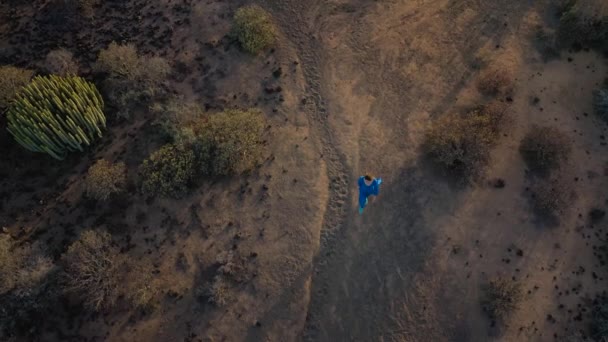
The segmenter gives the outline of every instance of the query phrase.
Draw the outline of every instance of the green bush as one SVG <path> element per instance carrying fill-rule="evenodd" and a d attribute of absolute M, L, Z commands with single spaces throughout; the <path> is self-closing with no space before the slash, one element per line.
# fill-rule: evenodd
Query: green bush
<path fill-rule="evenodd" d="M 43 77 L 38 76 L 19 93 L 8 111 L 8 130 L 15 138 L 17 142 L 27 149 L 34 152 L 44 152 L 57 159 L 61 160 L 71 151 L 83 151 L 83 146 L 88 146 L 97 138 L 102 136 L 102 130 L 105 126 L 106 122 L 103 112 L 104 103 L 99 93 L 94 85 L 79 77 L 63 77 L 51 75 Z"/>
<path fill-rule="evenodd" d="M 600 1 L 594 0 L 577 0 L 573 1 L 569 1 L 563 8 L 558 29 L 558 38 L 562 45 L 567 46 L 575 44 L 594 47 L 605 48 L 608 43 L 608 7 Z"/>
<path fill-rule="evenodd" d="M 482 307 L 492 320 L 499 320 L 507 318 L 513 311 L 517 309 L 523 297 L 522 285 L 517 282 L 506 279 L 499 278 L 489 282 L 484 288 L 484 295 L 482 299 Z"/>
<path fill-rule="evenodd" d="M 10 103 L 14 98 L 18 91 L 29 83 L 34 73 L 31 70 L 23 69 L 8 65 L 9 66 L 0 66 L 0 109 L 3 108 L 8 107 Z"/>
<path fill-rule="evenodd" d="M 608 121 L 608 88 L 604 88 L 595 91 L 593 97 L 593 103 L 595 112 L 599 117 L 605 121 Z"/>
<path fill-rule="evenodd" d="M 534 125 L 525 136 L 521 142 L 520 147 L 520 152 L 526 163 L 531 170 L 535 172 L 544 173 L 557 169 L 568 159 L 572 147 L 568 135 L 553 127 L 541 126 Z"/>
<path fill-rule="evenodd" d="M 187 144 L 192 143 L 195 139 L 193 126 L 204 118 L 204 114 L 203 110 L 198 104 L 191 102 L 187 102 L 180 98 L 169 99 L 166 103 L 157 103 L 152 106 L 151 110 L 155 117 L 154 123 L 159 129 L 161 136 L 169 142 L 179 144 Z"/>
<path fill-rule="evenodd" d="M 276 28 L 272 21 L 270 14 L 259 6 L 255 5 L 241 7 L 237 10 L 234 18 L 233 35 L 240 43 L 244 50 L 250 53 L 255 54 L 273 45 L 276 39 Z"/>
<path fill-rule="evenodd" d="M 111 237 L 107 232 L 102 231 L 86 230 L 80 235 L 79 239 L 72 244 L 62 258 L 64 266 L 64 287 L 67 292 L 78 294 L 88 308 L 95 310 L 112 307 L 120 295 L 121 281 L 118 271 L 122 263 L 118 248 L 112 244 Z"/>
<path fill-rule="evenodd" d="M 102 158 L 89 168 L 85 182 L 86 194 L 91 198 L 98 200 L 105 200 L 109 199 L 111 195 L 122 192 L 126 183 L 126 167 L 124 163 L 120 163 L 114 164 Z"/>
<path fill-rule="evenodd" d="M 507 118 L 507 106 L 499 102 L 495 102 L 462 115 L 454 113 L 445 115 L 433 123 L 426 131 L 423 146 L 424 153 L 444 170 L 465 180 L 473 179 L 480 175 L 489 158 L 489 152 L 496 142 Z"/>
<path fill-rule="evenodd" d="M 221 175 L 226 175 L 245 172 L 255 167 L 260 160 L 263 152 L 263 145 L 262 136 L 265 125 L 264 115 L 258 109 L 240 110 L 231 110 L 211 116 L 204 122 L 195 127 L 195 132 L 198 137 L 194 147 L 202 174 Z"/>
<path fill-rule="evenodd" d="M 195 174 L 195 156 L 192 150 L 182 145 L 173 145 L 169 144 L 164 146 L 155 152 L 151 154 L 149 158 L 144 161 L 140 168 L 142 180 L 142 191 L 145 195 L 152 196 L 158 195 L 162 196 L 179 197 L 187 192 L 189 186 L 192 181 Z"/>
<path fill-rule="evenodd" d="M 78 74 L 78 64 L 74 61 L 72 53 L 64 49 L 59 49 L 51 51 L 47 55 L 45 61 L 45 69 L 47 73 L 62 76 L 74 76 Z"/>
<path fill-rule="evenodd" d="M 112 42 L 107 49 L 100 51 L 95 67 L 96 71 L 106 74 L 107 78 L 104 84 L 104 89 L 111 103 L 117 107 L 119 117 L 130 118 L 134 106 L 138 105 L 142 101 L 147 101 L 162 93 L 162 84 L 166 79 L 171 70 L 167 61 L 160 57 L 139 56 L 133 44 L 122 45 Z"/>

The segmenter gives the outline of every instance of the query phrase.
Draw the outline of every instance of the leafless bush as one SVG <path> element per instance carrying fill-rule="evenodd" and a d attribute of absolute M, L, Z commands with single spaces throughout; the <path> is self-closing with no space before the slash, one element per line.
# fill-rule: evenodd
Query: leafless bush
<path fill-rule="evenodd" d="M 79 239 L 72 244 L 63 256 L 65 284 L 65 290 L 79 295 L 87 307 L 96 310 L 112 307 L 119 296 L 121 284 L 119 276 L 119 269 L 123 261 L 120 257 L 117 248 L 112 245 L 110 235 L 104 231 L 86 230 L 80 235 Z"/>
<path fill-rule="evenodd" d="M 220 266 L 218 269 L 218 273 L 227 277 L 237 282 L 243 282 L 249 279 L 249 273 L 247 267 L 245 258 L 237 254 L 232 251 L 223 252 L 218 255 L 216 261 Z"/>
<path fill-rule="evenodd" d="M 47 54 L 45 61 L 45 69 L 47 73 L 63 76 L 73 75 L 77 75 L 79 70 L 78 64 L 74 61 L 72 53 L 64 49 L 58 49 L 52 51 Z"/>
<path fill-rule="evenodd" d="M 520 284 L 514 281 L 507 279 L 498 278 L 489 282 L 484 289 L 484 296 L 482 299 L 482 306 L 483 308 L 492 320 L 504 319 L 515 310 L 517 309 L 523 297 L 522 289 Z"/>
<path fill-rule="evenodd" d="M 513 89 L 514 79 L 511 71 L 505 65 L 491 65 L 481 72 L 477 85 L 480 92 L 486 95 L 502 95 L 510 93 Z"/>
<path fill-rule="evenodd" d="M 144 310 L 153 310 L 158 304 L 156 299 L 161 290 L 160 285 L 153 275 L 153 269 L 147 262 L 131 260 L 125 264 L 127 278 L 124 285 L 125 297 L 132 307 Z"/>

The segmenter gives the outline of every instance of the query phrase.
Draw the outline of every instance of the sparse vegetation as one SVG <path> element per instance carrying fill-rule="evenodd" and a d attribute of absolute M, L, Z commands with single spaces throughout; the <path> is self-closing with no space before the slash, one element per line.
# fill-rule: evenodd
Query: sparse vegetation
<path fill-rule="evenodd" d="M 265 121 L 261 111 L 254 109 L 248 110 L 230 110 L 210 116 L 206 121 L 200 123 L 195 129 L 197 137 L 195 148 L 199 165 L 203 174 L 226 175 L 245 172 L 252 169 L 260 160 L 263 150 L 262 136 L 265 125 Z"/>
<path fill-rule="evenodd" d="M 85 181 L 86 193 L 88 197 L 98 200 L 105 200 L 109 199 L 111 195 L 119 193 L 123 191 L 126 181 L 126 168 L 124 163 L 118 163 L 114 164 L 104 159 L 100 159 L 93 165 L 89 169 Z"/>
<path fill-rule="evenodd" d="M 484 310 L 492 320 L 502 320 L 507 318 L 509 314 L 510 314 L 517 309 L 523 296 L 523 292 L 520 283 L 507 279 L 499 278 L 489 282 L 484 289 L 484 295 L 482 299 L 482 306 Z"/>
<path fill-rule="evenodd" d="M 573 190 L 570 184 L 561 175 L 547 179 L 539 179 L 530 186 L 532 206 L 535 212 L 541 216 L 550 217 L 555 217 L 568 207 L 570 201 L 573 195 Z"/>
<path fill-rule="evenodd" d="M 508 117 L 507 113 L 508 105 L 499 102 L 495 102 L 479 108 L 465 114 L 452 113 L 444 116 L 433 123 L 426 133 L 423 147 L 426 154 L 444 170 L 465 180 L 469 180 L 478 177 L 489 158 L 490 150 L 497 140 L 500 132 Z"/>
<path fill-rule="evenodd" d="M 252 5 L 239 8 L 236 12 L 234 18 L 233 35 L 240 43 L 244 50 L 250 53 L 255 54 L 273 45 L 276 39 L 276 28 L 272 21 L 270 14 L 258 5 Z"/>
<path fill-rule="evenodd" d="M 10 336 L 35 336 L 39 331 L 39 321 L 55 302 L 57 296 L 55 284 L 55 268 L 51 260 L 44 255 L 38 246 L 12 246 L 9 236 L 0 236 L 0 339 Z"/>
<path fill-rule="evenodd" d="M 591 312 L 592 321 L 591 324 L 591 334 L 595 341 L 604 341 L 608 340 L 608 297 L 604 295 L 599 295 L 593 300 L 593 304 Z"/>
<path fill-rule="evenodd" d="M 166 60 L 160 57 L 155 57 L 139 56 L 134 45 L 129 44 L 125 45 L 120 45 L 114 42 L 99 53 L 98 59 L 95 67 L 97 71 L 106 74 L 107 78 L 105 82 L 104 89 L 111 103 L 117 108 L 119 117 L 130 118 L 133 108 L 138 105 L 143 101 L 148 100 L 162 93 L 162 84 L 170 72 L 171 68 Z"/>
<path fill-rule="evenodd" d="M 45 61 L 45 69 L 47 73 L 62 76 L 77 76 L 79 67 L 77 63 L 74 61 L 72 53 L 64 49 L 59 49 L 51 51 L 47 55 Z"/>
<path fill-rule="evenodd" d="M 246 259 L 232 251 L 228 251 L 219 254 L 216 259 L 217 263 L 221 266 L 218 269 L 218 274 L 222 275 L 233 280 L 238 283 L 246 281 L 249 277 L 249 273 L 246 266 Z"/>
<path fill-rule="evenodd" d="M 0 236 L 0 294 L 4 293 L 12 289 L 16 281 L 17 270 L 20 266 L 20 262 L 18 254 L 11 250 L 11 245 L 8 236 Z"/>
<path fill-rule="evenodd" d="M 219 307 L 226 305 L 230 299 L 229 286 L 225 277 L 221 275 L 217 275 L 209 286 L 207 292 L 207 296 L 209 303 L 213 304 Z"/>
<path fill-rule="evenodd" d="M 122 263 L 117 247 L 112 245 L 111 236 L 105 231 L 86 230 L 80 235 L 79 239 L 71 245 L 63 256 L 64 271 L 64 286 L 66 291 L 78 294 L 88 308 L 95 310 L 112 307 L 119 296 L 121 284 L 118 271 Z"/>
<path fill-rule="evenodd" d="M 561 165 L 568 160 L 572 146 L 569 137 L 561 131 L 553 127 L 533 125 L 520 144 L 520 151 L 526 163 L 531 170 L 535 172 L 544 173 L 560 168 Z"/>
<path fill-rule="evenodd" d="M 608 86 L 603 88 L 599 89 L 594 92 L 593 101 L 594 108 L 595 112 L 599 117 L 605 121 L 608 121 Z"/>
<path fill-rule="evenodd" d="M 494 64 L 481 71 L 478 81 L 477 86 L 480 92 L 486 95 L 490 95 L 492 96 L 509 94 L 513 89 L 513 85 L 514 81 L 513 76 L 509 68 L 503 65 Z"/>
<path fill-rule="evenodd" d="M 161 195 L 159 196 L 179 197 L 187 192 L 189 186 L 192 181 L 195 174 L 195 157 L 193 151 L 182 145 L 174 145 L 170 144 L 164 146 L 155 152 L 151 154 L 149 158 L 144 161 L 140 168 L 140 172 L 142 176 L 142 191 L 145 195 L 152 196 Z"/>
<path fill-rule="evenodd" d="M 62 160 L 70 151 L 83 151 L 83 146 L 88 146 L 97 138 L 101 137 L 106 123 L 103 111 L 104 103 L 99 93 L 94 85 L 79 77 L 63 77 L 52 75 L 44 77 L 38 76 L 19 93 L 8 111 L 8 129 L 19 144 L 30 151 L 46 153 L 56 159 Z"/>
<path fill-rule="evenodd" d="M 604 48 L 608 42 L 608 8 L 603 1 L 578 0 L 564 2 L 561 10 L 561 14 L 558 35 L 559 40 L 563 46 L 569 46 L 574 45 Z"/>
<path fill-rule="evenodd" d="M 535 33 L 534 42 L 537 49 L 540 53 L 545 61 L 547 61 L 552 58 L 559 57 L 560 53 L 556 42 L 555 33 L 546 29 L 542 27 L 538 27 Z"/>
<path fill-rule="evenodd" d="M 0 109 L 8 107 L 10 102 L 14 99 L 15 95 L 25 86 L 29 83 L 34 73 L 30 70 L 19 68 L 8 65 L 6 66 L 0 66 Z"/>

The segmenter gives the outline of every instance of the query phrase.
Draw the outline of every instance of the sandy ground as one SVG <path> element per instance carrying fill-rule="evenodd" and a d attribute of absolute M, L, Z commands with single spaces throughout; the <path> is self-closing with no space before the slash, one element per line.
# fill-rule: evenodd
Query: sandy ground
<path fill-rule="evenodd" d="M 126 311 L 74 319 L 70 328 L 51 330 L 41 340 L 89 339 L 115 341 L 553 341 L 588 327 L 590 313 L 582 310 L 597 293 L 605 290 L 606 271 L 593 254 L 607 226 L 589 223 L 588 212 L 606 205 L 605 125 L 592 115 L 591 92 L 607 76 L 606 58 L 591 52 L 565 53 L 547 63 L 531 43 L 537 25 L 554 25 L 548 1 L 478 0 L 360 0 L 326 1 L 267 0 L 257 2 L 272 13 L 282 32 L 275 52 L 255 58 L 240 53 L 226 39 L 231 15 L 241 1 L 190 2 L 189 24 L 177 23 L 178 17 L 143 20 L 156 33 L 171 27 L 170 46 L 155 48 L 149 38 L 136 42 L 144 51 L 160 52 L 180 67 L 171 86 L 212 111 L 231 106 L 257 106 L 263 108 L 270 121 L 268 160 L 249 177 L 210 181 L 185 199 L 148 202 L 136 196 L 123 211 L 110 206 L 87 211 L 82 202 L 81 174 L 97 156 L 124 158 L 132 170 L 155 145 L 144 138 L 132 142 L 132 136 L 146 131 L 147 116 L 114 128 L 106 145 L 84 160 L 56 170 L 59 186 L 36 174 L 30 184 L 37 192 L 22 192 L 17 180 L 32 173 L 12 154 L 3 175 L 3 193 L 10 194 L 3 203 L 0 223 L 25 240 L 24 226 L 39 239 L 47 239 L 58 254 L 80 229 L 68 225 L 113 227 L 116 240 L 124 241 L 133 257 L 150 257 L 169 289 L 158 311 L 142 317 Z M 516 74 L 516 82 L 510 110 L 512 121 L 492 155 L 486 178 L 503 178 L 507 186 L 499 190 L 482 181 L 464 188 L 452 185 L 419 158 L 423 130 L 438 116 L 488 101 L 476 91 L 475 82 L 481 68 L 498 61 Z M 566 131 L 573 143 L 573 155 L 564 171 L 577 192 L 567 212 L 555 223 L 540 222 L 530 211 L 526 188 L 532 181 L 518 152 L 519 142 L 531 124 L 551 125 Z M 248 281 L 232 286 L 228 306 L 217 308 L 196 298 L 195 289 L 211 279 L 216 256 L 228 249 L 248 257 Z M 495 326 L 480 309 L 481 286 L 495 276 L 511 277 L 523 283 L 526 295 L 522 306 L 505 322 Z M 367 171 L 384 178 L 381 197 L 360 216 L 356 212 L 356 178 Z M 168 10 L 179 3 L 167 0 L 140 4 L 144 13 Z M 281 94 L 270 94 L 264 89 L 281 85 Z M 283 74 L 278 80 L 271 75 L 280 66 Z M 22 170 L 9 177 L 8 168 Z"/>
<path fill-rule="evenodd" d="M 337 239 L 322 246 L 313 281 L 309 318 L 301 338 L 324 341 L 419 341 L 552 340 L 586 327 L 589 313 L 583 313 L 581 322 L 574 319 L 582 310 L 576 306 L 605 288 L 601 280 L 606 272 L 598 264 L 591 246 L 600 242 L 587 221 L 589 209 L 605 205 L 600 190 L 605 186 L 603 148 L 600 138 L 606 126 L 592 116 L 591 94 L 607 73 L 604 59 L 592 53 L 568 54 L 546 64 L 531 43 L 535 28 L 549 17 L 547 4 L 518 1 L 389 1 L 379 2 L 352 1 L 278 5 L 286 19 L 299 13 L 310 35 L 293 33 L 296 44 L 308 41 L 301 51 L 316 50 L 316 63 L 305 64 L 312 68 L 310 81 L 322 90 L 321 111 L 326 112 L 351 180 L 368 171 L 385 179 L 381 197 L 361 218 L 355 214 L 356 198 L 352 196 Z M 487 176 L 503 178 L 508 186 L 497 190 L 483 183 L 464 189 L 451 187 L 419 161 L 421 134 L 432 118 L 484 102 L 474 87 L 479 68 L 497 61 L 516 71 L 517 82 L 511 111 L 514 123 L 495 151 Z M 556 126 L 570 134 L 575 146 L 568 174 L 579 196 L 557 226 L 545 227 L 534 219 L 525 196 L 527 180 L 518 150 L 519 141 L 532 123 Z M 527 294 L 522 308 L 503 326 L 497 328 L 484 316 L 479 303 L 481 286 L 494 276 L 512 277 L 523 282 Z M 530 104 L 534 95 L 542 99 L 538 105 Z"/>

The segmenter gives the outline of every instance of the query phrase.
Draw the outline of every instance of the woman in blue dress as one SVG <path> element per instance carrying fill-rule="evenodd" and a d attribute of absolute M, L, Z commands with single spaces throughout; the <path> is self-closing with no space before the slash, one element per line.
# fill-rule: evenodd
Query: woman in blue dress
<path fill-rule="evenodd" d="M 382 178 L 376 178 L 368 174 L 360 177 L 358 181 L 359 191 L 359 214 L 362 214 L 363 210 L 367 204 L 369 196 L 378 196 L 379 192 L 380 185 L 382 182 Z"/>

